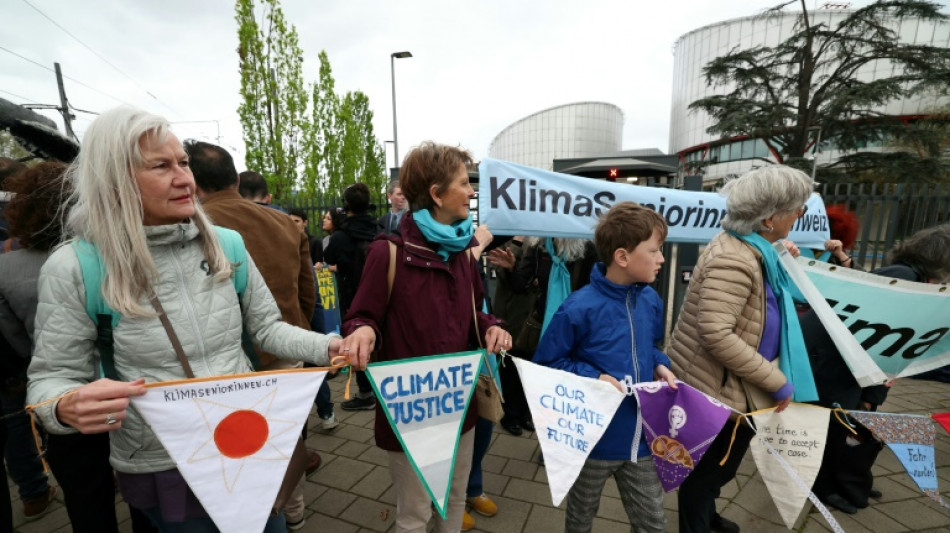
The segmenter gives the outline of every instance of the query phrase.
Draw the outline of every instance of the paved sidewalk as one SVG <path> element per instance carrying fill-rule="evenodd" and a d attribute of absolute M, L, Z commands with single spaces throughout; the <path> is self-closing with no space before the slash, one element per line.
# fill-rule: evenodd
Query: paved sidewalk
<path fill-rule="evenodd" d="M 323 466 L 306 482 L 307 524 L 299 531 L 306 533 L 386 532 L 393 530 L 395 500 L 384 453 L 373 445 L 373 411 L 348 412 L 341 409 L 344 379 L 338 378 L 330 382 L 341 425 L 328 434 L 323 432 L 315 415 L 311 415 L 308 445 L 323 454 Z M 532 433 L 515 438 L 497 427 L 491 446 L 483 462 L 485 491 L 501 508 L 497 516 L 489 518 L 476 515 L 476 531 L 495 533 L 547 532 L 563 531 L 564 507 L 552 508 L 544 468 L 537 465 L 539 446 Z M 943 510 L 920 492 L 891 452 L 883 450 L 875 466 L 876 486 L 884 493 L 881 500 L 851 516 L 836 511 L 832 513 L 847 533 L 925 531 L 950 533 L 950 510 Z M 744 532 L 786 532 L 749 452 L 741 466 L 736 480 L 725 488 L 718 508 L 723 515 L 739 523 Z M 905 379 L 898 381 L 881 411 L 926 414 L 950 411 L 950 384 Z M 13 502 L 17 533 L 71 532 L 60 495 L 55 505 L 37 521 L 25 522 L 19 499 Z M 628 532 L 629 527 L 615 486 L 612 481 L 607 485 L 594 527 L 597 533 Z M 936 464 L 942 494 L 950 501 L 950 435 L 937 427 Z M 795 530 L 810 533 L 832 531 L 820 514 L 813 510 L 804 513 Z M 665 498 L 669 531 L 677 531 L 676 496 L 674 492 Z M 117 496 L 121 532 L 131 532 L 127 509 Z"/>

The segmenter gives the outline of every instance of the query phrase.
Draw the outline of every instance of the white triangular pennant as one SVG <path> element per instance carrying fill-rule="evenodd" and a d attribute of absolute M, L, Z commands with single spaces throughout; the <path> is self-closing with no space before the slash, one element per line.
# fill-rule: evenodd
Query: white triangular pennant
<path fill-rule="evenodd" d="M 183 477 L 219 529 L 223 531 L 258 533 L 263 530 L 274 503 L 290 458 L 318 390 L 326 375 L 326 371 L 314 369 L 299 369 L 149 384 L 146 395 L 132 398 L 132 405 L 143 416 L 176 464 Z"/>
<path fill-rule="evenodd" d="M 407 457 L 428 492 L 440 515 L 445 518 L 456 453 L 466 412 L 478 377 L 483 351 L 474 351 L 373 363 L 367 366 L 366 371 L 389 422 Z"/>
<path fill-rule="evenodd" d="M 784 522 L 789 529 L 793 527 L 809 495 L 807 488 L 812 486 L 820 468 L 827 437 L 830 410 L 803 404 L 792 403 L 782 412 L 769 411 L 752 415 L 757 431 L 750 444 L 755 463 Z M 772 455 L 776 454 L 791 468 L 791 474 Z"/>
<path fill-rule="evenodd" d="M 607 382 L 584 377 L 560 370 L 545 367 L 517 358 L 512 358 L 518 370 L 543 454 L 553 505 L 558 506 L 573 485 L 590 452 L 599 441 L 625 396 L 615 387 Z"/>

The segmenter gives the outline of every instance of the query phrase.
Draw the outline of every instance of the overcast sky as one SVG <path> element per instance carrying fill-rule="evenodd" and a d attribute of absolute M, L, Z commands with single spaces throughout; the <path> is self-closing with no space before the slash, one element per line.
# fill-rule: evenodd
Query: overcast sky
<path fill-rule="evenodd" d="M 778 0 L 669 0 L 665 1 L 599 0 L 282 0 L 286 18 L 297 27 L 304 55 L 304 76 L 308 83 L 317 79 L 319 51 L 327 50 L 339 93 L 359 89 L 369 96 L 379 141 L 393 139 L 390 53 L 408 49 L 415 57 L 395 60 L 400 155 L 423 140 L 463 145 L 479 159 L 487 155 L 490 142 L 506 126 L 541 109 L 577 101 L 605 101 L 619 106 L 624 114 L 623 149 L 655 147 L 667 152 L 674 46 L 677 37 L 699 27 L 732 18 L 756 14 Z M 0 97 L 19 103 L 59 104 L 52 63 L 61 63 L 69 103 L 83 110 L 102 111 L 126 102 L 168 117 L 180 138 L 217 139 L 236 155 L 242 171 L 244 147 L 236 111 L 239 101 L 237 41 L 233 2 L 222 0 L 174 0 L 148 1 L 0 0 Z M 94 116 L 78 112 L 74 126 L 80 136 Z M 386 145 L 387 166 L 393 165 L 392 145 Z"/>

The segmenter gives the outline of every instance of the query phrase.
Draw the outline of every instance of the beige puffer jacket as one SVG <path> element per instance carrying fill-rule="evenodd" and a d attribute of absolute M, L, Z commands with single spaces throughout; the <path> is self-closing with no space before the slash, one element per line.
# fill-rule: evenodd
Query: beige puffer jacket
<path fill-rule="evenodd" d="M 760 254 L 749 245 L 725 232 L 720 232 L 707 246 L 693 271 L 682 308 L 667 351 L 673 366 L 672 371 L 684 382 L 742 412 L 748 412 L 747 403 L 741 380 L 771 394 L 787 383 L 785 375 L 757 352 L 764 326 L 766 295 Z"/>

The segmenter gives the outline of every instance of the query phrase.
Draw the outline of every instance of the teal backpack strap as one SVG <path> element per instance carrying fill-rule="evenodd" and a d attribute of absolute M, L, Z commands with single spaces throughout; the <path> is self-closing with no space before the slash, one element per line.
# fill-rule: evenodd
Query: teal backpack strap
<path fill-rule="evenodd" d="M 232 279 L 241 309 L 242 317 L 244 309 L 241 300 L 247 286 L 247 253 L 243 239 L 239 233 L 231 229 L 215 226 L 214 227 L 220 244 L 234 271 Z M 246 329 L 242 328 L 242 348 L 255 370 L 259 370 L 262 366 L 258 354 Z"/>
<path fill-rule="evenodd" d="M 239 302 L 245 291 L 247 286 L 247 254 L 244 242 L 240 234 L 233 230 L 217 226 L 214 226 L 219 242 L 226 256 L 234 269 L 234 274 L 232 278 L 235 290 L 238 295 Z"/>
<path fill-rule="evenodd" d="M 72 244 L 80 264 L 85 293 L 86 305 L 86 312 L 97 328 L 97 335 L 96 344 L 100 357 L 100 370 L 102 375 L 110 379 L 119 379 L 115 369 L 114 356 L 113 330 L 120 318 L 107 304 L 103 296 L 101 288 L 105 273 L 100 254 L 94 245 L 86 241 L 80 240 L 74 240 Z"/>

